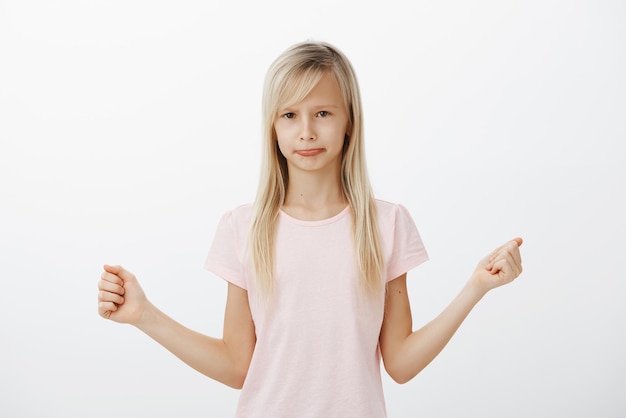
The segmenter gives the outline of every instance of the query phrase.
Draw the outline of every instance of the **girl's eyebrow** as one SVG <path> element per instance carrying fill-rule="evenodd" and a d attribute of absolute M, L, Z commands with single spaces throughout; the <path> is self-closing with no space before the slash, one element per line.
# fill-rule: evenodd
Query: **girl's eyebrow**
<path fill-rule="evenodd" d="M 324 105 L 314 106 L 317 108 L 340 108 L 340 106 L 339 105 L 329 104 L 328 105 Z"/>
<path fill-rule="evenodd" d="M 314 105 L 310 108 L 317 109 L 328 109 L 332 108 L 337 109 L 335 108 L 340 108 L 341 106 L 333 104 L 322 104 L 318 105 Z M 297 106 L 288 106 L 287 107 L 279 108 L 277 113 L 290 112 Z"/>

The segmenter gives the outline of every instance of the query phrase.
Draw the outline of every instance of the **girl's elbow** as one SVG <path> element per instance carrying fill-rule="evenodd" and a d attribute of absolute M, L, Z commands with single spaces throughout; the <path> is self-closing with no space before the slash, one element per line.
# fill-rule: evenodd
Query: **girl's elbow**
<path fill-rule="evenodd" d="M 230 387 L 237 390 L 242 389 L 244 383 L 247 375 L 247 369 L 244 371 L 238 371 L 234 372 L 226 379 L 221 380 L 221 382 Z"/>
<path fill-rule="evenodd" d="M 392 379 L 395 382 L 399 384 L 404 384 L 410 381 L 414 377 L 413 375 L 409 375 L 405 373 L 389 373 L 389 375 Z"/>
<path fill-rule="evenodd" d="M 228 386 L 234 389 L 241 390 L 245 381 L 245 377 L 244 379 L 241 379 L 233 380 L 232 384 L 228 384 Z"/>
<path fill-rule="evenodd" d="M 227 367 L 223 367 L 219 370 L 198 370 L 206 376 L 231 388 L 236 389 L 242 389 L 242 388 L 247 377 L 249 362 L 242 362 L 238 364 L 237 362 L 232 362 Z"/>
<path fill-rule="evenodd" d="M 413 373 L 413 372 L 405 367 L 394 366 L 385 364 L 385 369 L 387 373 L 391 378 L 395 382 L 399 384 L 404 384 L 408 382 L 414 378 L 418 373 L 418 372 Z"/>
<path fill-rule="evenodd" d="M 233 378 L 233 385 L 230 386 L 234 388 L 235 389 L 242 389 L 243 386 L 246 379 L 249 367 L 249 362 L 245 362 L 245 364 L 240 365 L 235 371 Z"/>

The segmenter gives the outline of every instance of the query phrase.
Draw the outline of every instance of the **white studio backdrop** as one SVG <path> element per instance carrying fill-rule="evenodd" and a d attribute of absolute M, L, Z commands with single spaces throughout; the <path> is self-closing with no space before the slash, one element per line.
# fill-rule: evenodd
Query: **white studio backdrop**
<path fill-rule="evenodd" d="M 389 417 L 624 417 L 626 412 L 623 389 L 626 384 L 624 283 L 626 91 L 626 5 L 618 1 L 274 2 L 60 1 L 0 1 L 0 274 L 0 417 L 228 417 L 234 414 L 238 392 L 201 376 L 134 328 L 102 320 L 96 312 L 97 282 L 103 263 L 122 264 L 137 275 L 149 297 L 165 312 L 189 327 L 214 336 L 221 335 L 226 284 L 201 268 L 219 218 L 227 209 L 253 200 L 259 171 L 261 85 L 267 66 L 289 45 L 309 38 L 333 43 L 345 52 L 356 68 L 364 98 L 368 162 L 377 197 L 402 203 L 412 212 L 432 260 L 408 274 L 415 328 L 437 315 L 459 290 L 479 259 L 497 245 L 518 235 L 523 237 L 524 273 L 515 283 L 487 294 L 439 357 L 411 382 L 401 386 L 384 377 Z"/>

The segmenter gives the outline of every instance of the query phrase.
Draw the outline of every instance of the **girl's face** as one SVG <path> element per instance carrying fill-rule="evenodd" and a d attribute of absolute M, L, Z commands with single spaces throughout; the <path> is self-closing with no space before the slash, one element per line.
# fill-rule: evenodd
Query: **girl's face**
<path fill-rule="evenodd" d="M 309 172 L 331 170 L 340 171 L 343 147 L 348 125 L 348 116 L 340 88 L 334 77 L 328 73 L 323 75 L 319 82 L 302 101 L 286 107 L 279 108 L 274 126 L 280 151 L 286 159 L 290 177 L 296 171 L 305 171 Z"/>

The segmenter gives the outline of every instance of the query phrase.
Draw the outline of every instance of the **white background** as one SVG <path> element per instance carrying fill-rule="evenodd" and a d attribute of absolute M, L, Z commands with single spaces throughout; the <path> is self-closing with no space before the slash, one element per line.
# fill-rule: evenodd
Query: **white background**
<path fill-rule="evenodd" d="M 415 328 L 432 318 L 454 297 L 480 258 L 502 242 L 522 235 L 525 273 L 513 284 L 496 290 L 483 299 L 441 355 L 415 379 L 401 386 L 384 377 L 389 417 L 624 417 L 626 384 L 624 283 L 626 91 L 626 5 L 619 1 L 450 1 L 386 2 L 171 1 L 14 1 L 0 1 L 0 417 L 230 417 L 239 393 L 199 375 L 136 329 L 103 320 L 96 313 L 97 282 L 103 263 L 121 264 L 137 274 L 149 297 L 167 313 L 191 328 L 219 337 L 221 332 L 226 284 L 201 268 L 222 212 L 253 199 L 259 171 L 261 82 L 268 66 L 289 45 L 309 38 L 329 41 L 344 51 L 356 68 L 364 97 L 368 162 L 377 197 L 405 204 L 417 223 L 432 260 L 408 274 Z"/>

